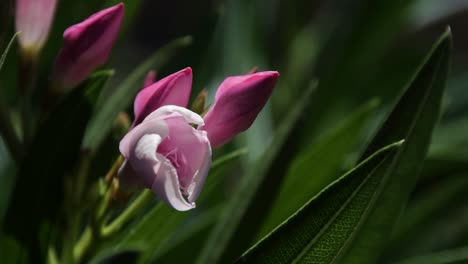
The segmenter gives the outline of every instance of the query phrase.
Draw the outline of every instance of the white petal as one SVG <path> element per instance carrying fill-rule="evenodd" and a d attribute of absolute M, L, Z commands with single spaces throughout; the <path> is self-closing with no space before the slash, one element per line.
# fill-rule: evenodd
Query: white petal
<path fill-rule="evenodd" d="M 135 149 L 134 148 L 136 158 L 140 159 L 145 159 L 156 160 L 156 151 L 158 147 L 162 140 L 161 136 L 157 134 L 147 134 L 140 138 L 140 139 L 137 143 Z"/>
<path fill-rule="evenodd" d="M 188 199 L 189 202 L 194 202 L 198 197 L 203 187 L 211 165 L 212 159 L 211 160 L 212 153 L 210 144 L 207 139 L 205 131 L 199 131 L 202 135 L 198 136 L 205 141 L 205 148 L 203 161 L 199 169 L 196 173 L 188 189 L 189 194 Z"/>
<path fill-rule="evenodd" d="M 153 192 L 155 192 L 157 196 L 175 209 L 181 211 L 186 211 L 195 208 L 195 203 L 190 203 L 186 201 L 181 192 L 176 170 L 167 158 L 158 153 L 156 155 L 158 160 L 160 164 L 159 169 L 156 173 L 157 175 L 152 187 Z"/>
<path fill-rule="evenodd" d="M 146 134 L 156 134 L 163 138 L 167 136 L 169 132 L 166 122 L 163 120 L 155 120 L 150 122 L 142 123 L 138 125 L 128 132 L 120 142 L 119 147 L 120 151 L 125 158 L 128 159 L 132 156 L 134 148 L 139 140 Z"/>
<path fill-rule="evenodd" d="M 179 106 L 171 105 L 166 105 L 157 109 L 150 114 L 145 118 L 143 122 L 154 119 L 162 119 L 169 116 L 180 116 L 184 118 L 185 122 L 198 125 L 203 125 L 204 123 L 203 119 L 201 116 L 194 112 L 188 109 Z"/>

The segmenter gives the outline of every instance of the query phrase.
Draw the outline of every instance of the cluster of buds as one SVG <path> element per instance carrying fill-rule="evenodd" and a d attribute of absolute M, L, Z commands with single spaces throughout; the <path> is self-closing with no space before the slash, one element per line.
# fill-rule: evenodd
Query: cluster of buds
<path fill-rule="evenodd" d="M 239 133 L 249 128 L 268 100 L 279 76 L 278 72 L 271 71 L 254 73 L 245 75 L 229 77 L 222 82 L 217 91 L 214 103 L 203 117 L 187 108 L 192 85 L 192 68 L 186 68 L 145 87 L 136 97 L 134 105 L 135 120 L 132 127 L 120 143 L 120 150 L 125 160 L 119 172 L 119 178 L 124 185 L 141 187 L 150 189 L 162 200 L 177 210 L 183 211 L 195 208 L 195 202 L 203 186 L 211 164 L 211 158 L 212 148 L 218 148 L 228 142 Z"/>
<path fill-rule="evenodd" d="M 76 86 L 87 78 L 92 71 L 106 62 L 109 56 L 116 39 L 119 33 L 124 14 L 124 5 L 121 3 L 98 12 L 94 14 L 80 23 L 71 26 L 64 31 L 64 45 L 57 57 L 55 63 L 52 78 L 54 84 L 54 88 L 62 93 Z M 33 57 L 34 58 L 38 56 L 46 41 L 51 27 L 57 3 L 57 0 L 16 0 L 16 30 L 20 32 L 19 39 L 20 46 L 23 56 Z"/>
<path fill-rule="evenodd" d="M 194 112 L 187 109 L 192 85 L 192 68 L 186 68 L 155 82 L 155 72 L 149 72 L 143 88 L 138 94 L 134 102 L 134 110 L 135 118 L 133 124 L 120 143 L 120 151 L 125 159 L 118 173 L 121 184 L 134 187 L 149 188 L 162 200 L 177 210 L 183 211 L 195 208 L 195 202 L 203 186 L 211 164 L 212 148 L 219 148 L 241 132 L 249 128 L 268 100 L 279 76 L 278 72 L 271 71 L 263 72 L 252 72 L 245 75 L 229 77 L 222 82 L 216 92 L 214 103 L 207 111 L 203 111 L 206 94 L 202 99 L 195 102 L 200 111 Z M 119 32 L 124 14 L 124 4 L 118 4 L 97 13 L 83 21 L 66 29 L 64 33 L 64 45 L 56 59 L 52 77 L 55 89 L 62 92 L 72 89 L 88 77 L 91 72 L 106 62 Z M 20 39 L 21 49 L 27 53 L 36 56 L 42 48 L 49 32 L 57 0 L 17 0 L 17 9 L 16 24 L 17 30 L 22 32 Z"/>

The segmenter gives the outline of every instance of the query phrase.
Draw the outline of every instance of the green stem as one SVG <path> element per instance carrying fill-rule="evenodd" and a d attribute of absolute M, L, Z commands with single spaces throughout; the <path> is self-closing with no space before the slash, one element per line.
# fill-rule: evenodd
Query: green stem
<path fill-rule="evenodd" d="M 59 260 L 58 260 L 56 252 L 54 248 L 53 247 L 49 247 L 48 251 L 47 262 L 49 264 L 59 264 Z"/>
<path fill-rule="evenodd" d="M 108 225 L 103 227 L 102 232 L 103 237 L 108 237 L 120 230 L 120 228 L 124 225 L 131 219 L 143 210 L 154 198 L 154 196 L 152 192 L 148 190 L 144 190 L 126 209 L 123 213 L 118 216 L 115 220 Z"/>
<path fill-rule="evenodd" d="M 73 249 L 73 257 L 75 261 L 75 263 L 80 263 L 81 260 L 92 244 L 96 241 L 96 237 L 93 233 L 92 229 L 88 226 L 83 233 L 79 240 L 75 245 Z"/>

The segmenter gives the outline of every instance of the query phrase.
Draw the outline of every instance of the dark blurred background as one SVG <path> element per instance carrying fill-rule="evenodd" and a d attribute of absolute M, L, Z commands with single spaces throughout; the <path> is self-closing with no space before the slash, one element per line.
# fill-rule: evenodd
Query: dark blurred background
<path fill-rule="evenodd" d="M 421 180 L 417 187 L 400 228 L 396 233 L 393 245 L 384 257 L 386 261 L 403 258 L 421 253 L 468 244 L 468 209 L 465 188 L 447 195 L 440 195 L 451 208 L 443 206 L 423 206 L 433 202 L 427 200 L 448 177 L 454 177 L 467 172 L 468 136 L 468 0 L 330 0 L 326 1 L 286 0 L 201 0 L 145 1 L 127 0 L 124 28 L 109 65 L 116 68 L 116 74 L 105 97 L 112 96 L 112 89 L 138 65 L 158 49 L 176 38 L 191 35 L 193 39 L 192 45 L 179 50 L 174 58 L 157 72 L 159 78 L 190 65 L 194 73 L 193 98 L 204 88 L 208 89 L 210 98 L 214 96 L 215 88 L 226 76 L 244 74 L 256 66 L 261 70 L 278 70 L 282 76 L 271 101 L 252 128 L 227 147 L 225 151 L 245 146 L 249 149 L 247 162 L 255 162 L 269 145 L 276 128 L 308 87 L 318 82 L 299 132 L 293 135 L 298 137 L 299 146 L 291 146 L 291 155 L 298 156 L 308 148 L 313 148 L 319 138 L 361 106 L 376 98 L 381 101 L 353 150 L 334 173 L 338 175 L 352 166 L 370 134 L 408 82 L 438 36 L 449 26 L 453 33 L 454 45 L 451 69 L 441 122 L 435 133 Z M 78 1 L 61 0 L 53 30 L 41 59 L 42 75 L 47 74 L 62 43 L 61 35 L 66 27 L 80 21 L 103 7 L 120 2 L 115 0 Z M 13 57 L 8 57 L 7 62 L 10 66 L 0 74 L 0 88 L 8 91 L 8 99 L 13 106 L 17 103 L 15 85 L 17 74 Z M 3 0 L 3 7 L 0 18 L 0 46 L 4 46 L 14 30 L 8 15 L 12 13 L 11 0 Z"/>

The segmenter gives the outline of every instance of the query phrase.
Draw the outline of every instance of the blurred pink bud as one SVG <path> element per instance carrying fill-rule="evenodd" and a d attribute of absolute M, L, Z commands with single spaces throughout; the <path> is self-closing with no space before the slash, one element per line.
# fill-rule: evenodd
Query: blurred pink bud
<path fill-rule="evenodd" d="M 106 62 L 109 56 L 114 43 L 118 35 L 123 20 L 124 12 L 124 5 L 121 3 L 112 7 L 99 11 L 82 22 L 74 25 L 65 30 L 64 35 L 64 46 L 59 53 L 55 63 L 53 78 L 59 88 L 72 88 L 87 78 L 92 71 Z"/>
<path fill-rule="evenodd" d="M 156 82 L 156 72 L 152 70 L 151 72 L 150 70 L 145 78 L 143 86 L 143 88 L 145 88 L 151 85 Z"/>
<path fill-rule="evenodd" d="M 56 7 L 57 0 L 16 0 L 15 19 L 16 31 L 22 31 L 18 37 L 22 50 L 34 56 L 40 51 L 47 39 L 53 19 Z"/>
<path fill-rule="evenodd" d="M 142 122 L 145 117 L 160 107 L 166 105 L 175 105 L 177 106 L 186 107 L 188 103 L 190 95 L 192 82 L 192 68 L 186 68 L 168 76 L 142 89 L 135 98 L 134 107 L 135 118 L 134 125 L 135 126 Z"/>
<path fill-rule="evenodd" d="M 195 129 L 192 125 L 203 125 L 203 120 L 201 116 L 187 109 L 172 105 L 166 105 L 149 114 L 142 122 L 127 133 L 120 143 L 120 151 L 126 160 L 119 171 L 119 177 L 123 185 L 149 188 L 161 199 L 176 210 L 183 211 L 195 208 L 195 201 L 199 195 L 204 183 L 211 164 L 211 147 L 205 131 Z"/>
<path fill-rule="evenodd" d="M 266 103 L 270 96 L 280 74 L 275 71 L 267 71 L 244 75 L 229 77 L 222 82 L 217 91 L 214 104 L 208 111 L 204 118 L 205 124 L 199 129 L 206 130 L 212 147 L 219 147 L 226 143 L 239 133 L 249 128 L 252 124 Z"/>

